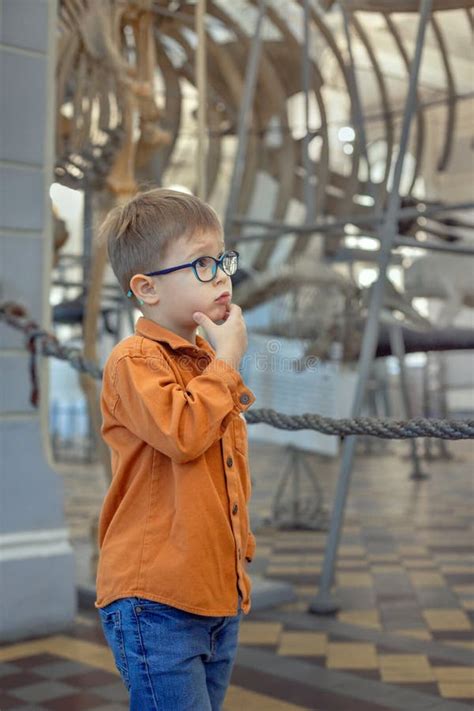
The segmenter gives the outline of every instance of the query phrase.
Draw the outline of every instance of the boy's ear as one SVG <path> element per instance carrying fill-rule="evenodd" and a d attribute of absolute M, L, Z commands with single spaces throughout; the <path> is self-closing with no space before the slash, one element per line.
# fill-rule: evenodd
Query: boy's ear
<path fill-rule="evenodd" d="M 151 277 L 148 277 L 142 274 L 135 274 L 130 281 L 130 289 L 137 299 L 141 300 L 148 305 L 156 305 L 159 301 L 159 294 L 155 283 Z"/>

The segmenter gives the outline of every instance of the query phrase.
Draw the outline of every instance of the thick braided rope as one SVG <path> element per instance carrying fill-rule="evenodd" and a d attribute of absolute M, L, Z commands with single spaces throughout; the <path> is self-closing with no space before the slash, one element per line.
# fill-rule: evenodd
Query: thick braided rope
<path fill-rule="evenodd" d="M 246 421 L 250 424 L 265 423 L 280 429 L 292 430 L 313 429 L 321 433 L 331 435 L 368 435 L 386 439 L 404 439 L 422 437 L 430 437 L 453 440 L 474 438 L 474 420 L 448 420 L 417 418 L 406 421 L 401 421 L 393 419 L 364 417 L 349 419 L 335 419 L 307 413 L 300 415 L 287 415 L 271 409 L 252 409 L 245 413 Z"/>
<path fill-rule="evenodd" d="M 79 348 L 64 346 L 55 336 L 40 328 L 37 323 L 27 317 L 27 313 L 23 306 L 9 302 L 0 304 L 0 319 L 25 334 L 29 350 L 34 354 L 39 354 L 52 357 L 69 362 L 73 368 L 80 372 L 90 374 L 94 379 L 102 380 L 102 370 L 98 365 L 87 360 Z"/>
<path fill-rule="evenodd" d="M 253 409 L 245 412 L 245 419 L 250 424 L 264 423 L 280 429 L 293 430 L 312 429 L 324 434 L 333 435 L 367 435 L 387 439 L 402 439 L 426 437 L 454 440 L 474 438 L 474 420 L 448 420 L 417 418 L 407 421 L 402 421 L 384 418 L 368 418 L 336 419 L 309 413 L 298 415 L 289 415 L 270 409 Z M 86 373 L 98 380 L 102 379 L 102 371 L 99 366 L 85 359 L 80 349 L 63 346 L 55 336 L 39 328 L 37 324 L 28 318 L 23 306 L 9 302 L 0 305 L 0 319 L 26 334 L 28 348 L 34 357 L 37 353 L 67 361 L 79 372 Z"/>

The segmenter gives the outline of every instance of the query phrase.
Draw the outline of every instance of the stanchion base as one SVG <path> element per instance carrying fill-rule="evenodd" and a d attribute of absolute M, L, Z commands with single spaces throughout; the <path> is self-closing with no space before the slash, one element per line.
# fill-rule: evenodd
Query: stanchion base
<path fill-rule="evenodd" d="M 424 457 L 426 461 L 452 461 L 456 459 L 455 455 L 452 454 L 448 452 L 449 453 L 436 455 L 429 454 L 425 454 Z"/>
<path fill-rule="evenodd" d="M 332 615 L 336 614 L 340 610 L 340 606 L 335 600 L 328 597 L 321 597 L 317 596 L 310 604 L 308 608 L 308 612 L 319 615 Z"/>
<path fill-rule="evenodd" d="M 409 479 L 413 480 L 418 481 L 426 480 L 431 478 L 429 474 L 422 472 L 412 472 L 409 477 Z"/>
<path fill-rule="evenodd" d="M 322 532 L 327 531 L 328 526 L 327 523 L 327 515 L 325 518 L 320 520 L 317 519 L 312 521 L 310 520 L 306 521 L 302 520 L 292 519 L 282 520 L 278 517 L 273 517 L 271 520 L 271 525 L 278 530 L 295 530 L 315 531 Z"/>

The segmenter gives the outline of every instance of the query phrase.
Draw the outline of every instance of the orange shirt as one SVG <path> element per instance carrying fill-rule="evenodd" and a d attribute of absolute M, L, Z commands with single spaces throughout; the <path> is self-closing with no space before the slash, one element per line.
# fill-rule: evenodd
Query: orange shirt
<path fill-rule="evenodd" d="M 119 598 L 137 596 L 160 602 L 193 613 L 210 616 L 228 616 L 237 614 L 240 589 L 244 614 L 250 611 L 250 580 L 245 567 L 254 554 L 255 540 L 250 530 L 247 505 L 251 491 L 248 463 L 247 425 L 242 414 L 255 400 L 255 396 L 245 385 L 239 372 L 223 360 L 215 357 L 215 352 L 205 339 L 196 335 L 196 345 L 142 316 L 137 322 L 135 334 L 117 343 L 105 365 L 101 398 L 102 436 L 110 448 L 113 478 L 102 507 L 99 524 L 99 554 L 96 607 L 102 607 Z"/>

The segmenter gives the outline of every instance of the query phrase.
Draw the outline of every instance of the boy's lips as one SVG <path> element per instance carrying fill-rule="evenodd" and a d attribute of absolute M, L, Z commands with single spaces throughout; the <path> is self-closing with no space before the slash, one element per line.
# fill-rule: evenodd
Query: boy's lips
<path fill-rule="evenodd" d="M 215 301 L 219 303 L 226 303 L 231 300 L 231 296 L 229 292 L 225 292 L 219 296 Z"/>

